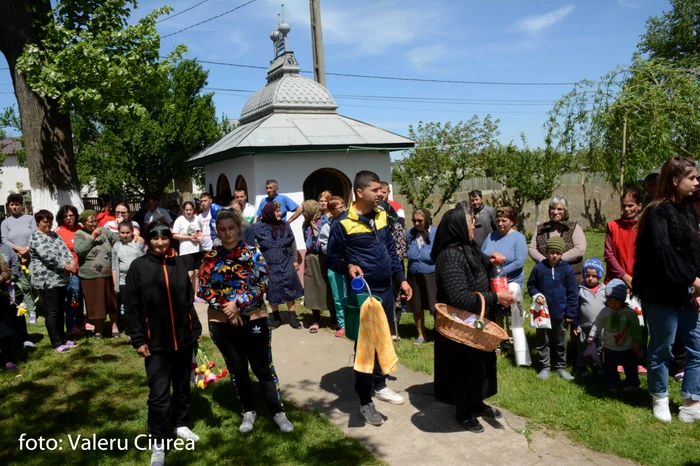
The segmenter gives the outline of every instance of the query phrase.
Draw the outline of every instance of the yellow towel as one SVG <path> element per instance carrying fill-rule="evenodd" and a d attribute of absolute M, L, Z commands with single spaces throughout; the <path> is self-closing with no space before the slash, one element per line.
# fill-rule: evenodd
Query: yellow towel
<path fill-rule="evenodd" d="M 388 322 L 382 304 L 376 299 L 368 297 L 363 304 L 360 311 L 360 322 L 355 359 L 354 370 L 368 374 L 373 373 L 375 357 L 376 353 L 382 372 L 386 374 L 396 371 L 398 359 L 393 346 Z"/>

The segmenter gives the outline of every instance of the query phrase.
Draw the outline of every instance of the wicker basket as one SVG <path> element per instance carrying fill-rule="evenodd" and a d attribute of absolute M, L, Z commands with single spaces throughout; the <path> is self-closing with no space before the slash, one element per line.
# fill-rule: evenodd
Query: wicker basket
<path fill-rule="evenodd" d="M 481 314 L 480 316 L 484 323 L 484 328 L 480 331 L 473 326 L 453 318 L 451 314 L 457 314 L 462 320 L 476 314 L 441 303 L 436 304 L 436 316 L 435 327 L 438 332 L 447 338 L 456 342 L 478 349 L 489 352 L 494 351 L 502 341 L 507 340 L 508 336 L 507 332 L 494 322 L 484 318 L 485 308 L 485 301 L 482 293 L 475 293 L 480 297 L 481 303 Z"/>

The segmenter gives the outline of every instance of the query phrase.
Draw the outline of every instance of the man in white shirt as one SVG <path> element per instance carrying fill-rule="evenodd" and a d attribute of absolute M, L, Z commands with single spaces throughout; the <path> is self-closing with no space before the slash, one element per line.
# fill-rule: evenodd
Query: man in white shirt
<path fill-rule="evenodd" d="M 159 198 L 154 195 L 147 196 L 147 211 L 144 220 L 144 230 L 147 231 L 150 223 L 157 221 L 164 221 L 172 228 L 173 224 L 173 220 L 165 209 L 159 207 L 160 202 Z"/>
<path fill-rule="evenodd" d="M 216 215 L 221 207 L 214 203 L 210 193 L 203 193 L 200 197 L 200 216 L 202 223 L 202 234 L 200 242 L 202 250 L 206 252 L 211 251 L 213 247 L 212 223 L 213 225 L 212 219 L 215 219 Z"/>
<path fill-rule="evenodd" d="M 241 214 L 244 220 L 251 224 L 255 222 L 254 221 L 256 216 L 256 209 L 253 205 L 249 204 L 245 191 L 240 189 L 236 189 L 234 193 L 234 200 L 241 200 L 245 202 L 245 208 Z"/>

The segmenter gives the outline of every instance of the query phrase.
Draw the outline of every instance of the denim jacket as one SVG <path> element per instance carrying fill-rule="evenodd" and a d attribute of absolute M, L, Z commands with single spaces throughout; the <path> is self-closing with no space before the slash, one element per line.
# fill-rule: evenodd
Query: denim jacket
<path fill-rule="evenodd" d="M 437 228 L 431 226 L 429 232 L 430 244 L 425 243 L 421 249 L 418 244 L 418 236 L 411 241 L 411 236 L 414 228 L 409 229 L 406 234 L 408 246 L 407 252 L 408 260 L 408 274 L 426 274 L 435 273 L 435 266 L 430 256 L 434 242 Z"/>

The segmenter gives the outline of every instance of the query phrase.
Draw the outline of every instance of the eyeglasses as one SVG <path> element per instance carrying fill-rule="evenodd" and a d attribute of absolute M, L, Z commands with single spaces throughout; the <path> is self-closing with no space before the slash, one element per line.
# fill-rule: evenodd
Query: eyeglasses
<path fill-rule="evenodd" d="M 423 223 L 424 221 L 424 219 L 414 219 L 416 218 L 412 219 L 412 222 L 415 223 Z"/>
<path fill-rule="evenodd" d="M 563 208 L 557 208 L 553 207 L 549 209 L 551 210 L 549 211 L 565 212 L 565 209 Z"/>
<path fill-rule="evenodd" d="M 67 214 L 63 216 L 65 217 L 63 218 L 73 218 L 76 216 L 72 214 Z"/>
<path fill-rule="evenodd" d="M 127 215 L 130 213 L 127 211 L 115 211 L 115 214 L 118 215 Z"/>

